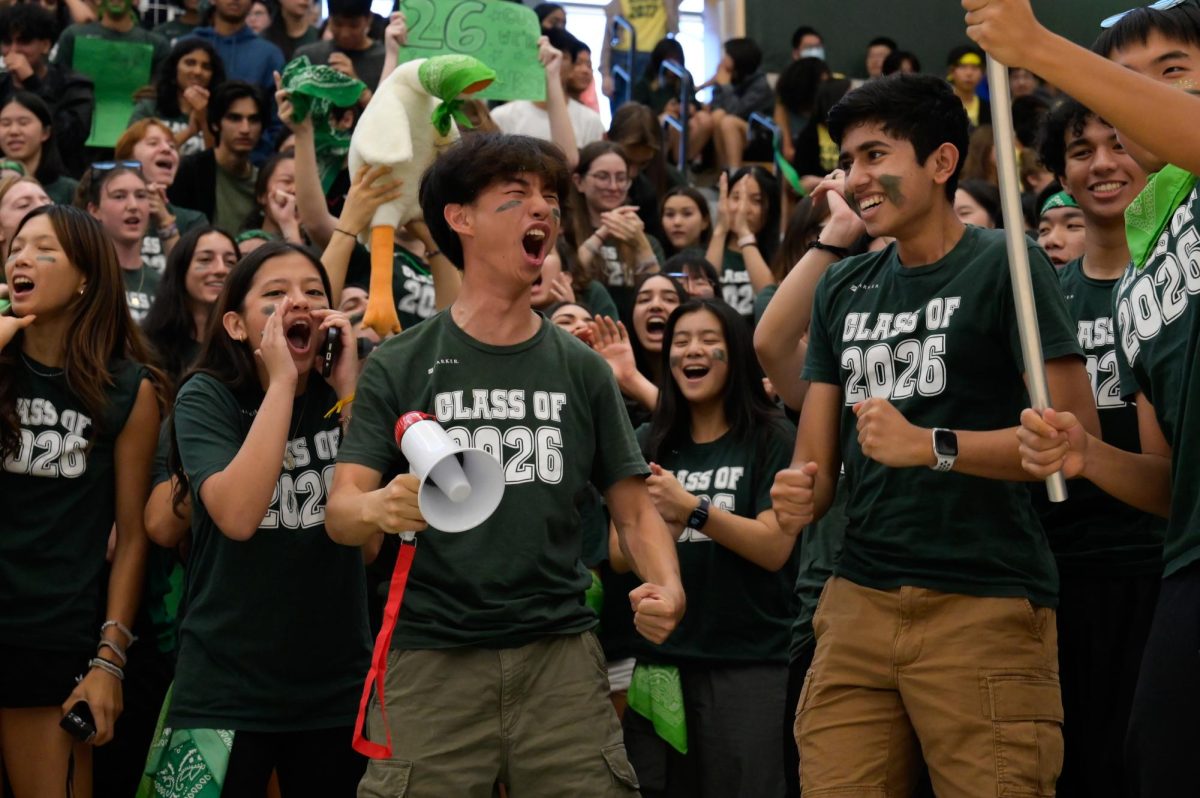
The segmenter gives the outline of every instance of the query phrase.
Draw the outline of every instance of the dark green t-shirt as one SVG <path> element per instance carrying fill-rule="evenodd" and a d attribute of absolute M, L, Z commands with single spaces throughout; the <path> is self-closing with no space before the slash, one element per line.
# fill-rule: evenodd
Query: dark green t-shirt
<path fill-rule="evenodd" d="M 579 298 L 593 314 L 603 315 L 615 320 L 619 319 L 619 311 L 609 291 L 598 281 L 592 280 L 579 292 Z"/>
<path fill-rule="evenodd" d="M 257 167 L 251 166 L 247 176 L 237 176 L 230 173 L 219 165 L 216 168 L 215 193 L 215 207 L 213 225 L 230 232 L 241 231 L 244 223 L 257 206 L 255 195 L 255 186 L 257 175 Z"/>
<path fill-rule="evenodd" d="M 1143 269 L 1129 269 L 1119 283 L 1115 293 L 1118 362 L 1122 398 L 1133 399 L 1140 390 L 1152 404 L 1162 432 L 1172 448 L 1172 497 L 1164 544 L 1165 576 L 1169 576 L 1200 559 L 1200 465 L 1194 449 L 1200 428 L 1200 403 L 1191 399 L 1200 395 L 1200 302 L 1194 298 L 1200 291 L 1200 259 L 1195 251 L 1200 238 L 1195 217 L 1200 209 L 1200 188 L 1195 189 L 1175 211 Z"/>
<path fill-rule="evenodd" d="M 396 246 L 393 259 L 393 294 L 402 328 L 407 329 L 436 314 L 436 294 L 434 281 L 426 262 L 402 247 Z M 347 271 L 347 284 L 354 283 L 368 286 L 370 277 L 370 253 L 363 245 L 355 244 Z"/>
<path fill-rule="evenodd" d="M 257 532 L 248 541 L 236 541 L 219 531 L 198 493 L 205 480 L 226 468 L 241 449 L 263 395 L 238 397 L 211 376 L 200 374 L 188 380 L 180 390 L 175 409 L 176 435 L 183 468 L 189 482 L 193 509 L 184 612 L 179 629 L 179 651 L 169 725 L 178 728 L 209 728 L 254 731 L 299 731 L 352 725 L 370 653 L 364 566 L 360 549 L 334 543 L 324 530 L 325 507 L 341 436 L 337 417 L 323 417 L 338 398 L 324 380 L 311 376 L 305 393 L 295 399 L 289 424 L 288 452 L 295 467 L 283 465 L 267 512 Z"/>
<path fill-rule="evenodd" d="M 43 184 L 43 188 L 50 199 L 56 204 L 70 205 L 74 203 L 78 181 L 66 175 L 61 175 L 53 181 Z"/>
<path fill-rule="evenodd" d="M 658 647 L 640 639 L 635 648 L 639 659 L 668 663 L 787 662 L 790 628 L 795 615 L 792 597 L 796 574 L 796 550 L 783 568 L 771 573 L 716 542 L 700 531 L 685 530 L 677 548 L 683 586 L 688 599 L 688 610 L 678 628 Z M 751 520 L 771 507 L 770 490 L 777 472 L 790 464 L 796 429 L 781 416 L 777 426 L 758 429 L 750 439 L 737 439 L 730 432 L 713 442 L 701 444 L 690 441 L 672 447 L 656 461 L 665 469 L 673 472 L 683 487 L 695 496 L 708 496 L 713 506 Z M 639 440 L 648 441 L 649 425 L 639 427 Z"/>
<path fill-rule="evenodd" d="M 1161 573 L 1164 521 L 1112 498 L 1087 480 L 1075 480 L 1070 483 L 1068 501 L 1058 504 L 1049 502 L 1043 483 L 1031 483 L 1034 499 L 1060 570 L 1082 567 L 1093 573 L 1099 567 L 1122 573 Z M 1079 258 L 1063 266 L 1058 275 L 1070 314 L 1077 320 L 1078 343 L 1084 349 L 1104 442 L 1129 451 L 1140 452 L 1140 446 L 1136 405 L 1121 399 L 1113 320 L 1113 288 L 1118 280 L 1097 280 L 1086 276 Z"/>
<path fill-rule="evenodd" d="M 457 442 L 482 448 L 501 459 L 506 483 L 504 498 L 494 515 L 478 528 L 456 535 L 429 529 L 418 534 L 418 547 L 393 640 L 394 649 L 437 649 L 461 646 L 516 647 L 549 635 L 577 633 L 593 627 L 597 618 L 582 599 L 592 579 L 581 560 L 582 534 L 575 498 L 589 480 L 602 492 L 621 479 L 647 473 L 610 368 L 601 357 L 565 331 L 545 320 L 533 338 L 512 346 L 489 346 L 467 335 L 446 311 L 384 343 L 370 355 L 357 387 L 353 422 L 338 459 L 380 471 L 386 481 L 407 467 L 392 435 L 397 417 L 414 409 L 434 415 Z"/>
<path fill-rule="evenodd" d="M 103 589 L 107 567 L 105 559 L 108 540 L 115 520 L 115 443 L 134 406 L 145 368 L 123 360 L 109 370 L 114 383 L 105 391 L 108 403 L 103 418 L 93 419 L 68 386 L 63 373 L 22 356 L 15 374 L 16 414 L 21 427 L 19 449 L 5 457 L 0 468 L 0 494 L 8 505 L 0 518 L 0 638 L 9 646 L 89 654 L 94 651 L 106 605 Z"/>
<path fill-rule="evenodd" d="M 613 243 L 605 243 L 600 248 L 604 271 L 604 284 L 618 312 L 620 318 L 628 327 L 632 329 L 632 311 L 635 301 L 634 289 L 639 276 L 634 272 L 637 263 L 628 264 L 631 275 L 626 275 L 626 265 L 621 258 L 621 250 Z M 666 261 L 660 242 L 652 235 L 646 235 L 659 267 Z"/>
<path fill-rule="evenodd" d="M 158 286 L 161 281 L 161 272 L 145 265 L 143 252 L 143 265 L 136 270 L 122 269 L 121 272 L 127 303 L 134 321 L 140 324 L 144 320 L 152 305 L 158 290 Z"/>
<path fill-rule="evenodd" d="M 753 307 L 753 320 L 756 326 L 764 314 L 771 300 L 777 292 L 778 288 L 778 284 L 771 284 L 764 287 L 762 291 L 758 293 L 754 300 Z"/>
<path fill-rule="evenodd" d="M 726 249 L 723 256 L 720 278 L 722 298 L 741 315 L 749 320 L 753 320 L 754 314 L 755 293 L 745 263 L 743 255 L 739 252 Z"/>
<path fill-rule="evenodd" d="M 164 273 L 168 256 L 163 241 L 159 236 L 157 230 L 150 229 L 143 238 L 141 254 L 143 265 L 150 268 L 160 275 Z M 168 204 L 167 209 L 176 219 L 179 235 L 184 235 L 194 228 L 209 224 L 206 218 L 201 212 Z"/>
<path fill-rule="evenodd" d="M 193 24 L 187 23 L 179 19 L 174 19 L 157 26 L 151 31 L 167 40 L 169 44 L 173 47 L 177 40 L 185 37 L 192 33 L 198 26 Z"/>
<path fill-rule="evenodd" d="M 837 385 L 842 391 L 841 450 L 849 491 L 845 540 L 836 573 L 860 584 L 882 590 L 908 585 L 977 596 L 1022 596 L 1043 607 L 1056 605 L 1058 573 L 1026 485 L 923 468 L 888 468 L 866 457 L 859 446 L 853 405 L 872 397 L 888 398 L 910 423 L 923 428 L 942 427 L 959 430 L 994 430 L 1014 427 L 1028 402 L 1003 232 L 967 226 L 961 240 L 944 258 L 932 264 L 907 268 L 900 263 L 895 243 L 881 251 L 844 259 L 825 272 L 816 289 L 804 379 Z M 1044 253 L 1030 241 L 1028 249 L 1045 358 L 1081 355 L 1055 273 Z"/>

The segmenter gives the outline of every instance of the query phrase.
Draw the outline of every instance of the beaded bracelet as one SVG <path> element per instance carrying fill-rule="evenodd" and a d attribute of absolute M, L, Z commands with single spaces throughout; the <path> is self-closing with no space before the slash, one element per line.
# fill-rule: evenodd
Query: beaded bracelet
<path fill-rule="evenodd" d="M 132 646 L 138 639 L 131 629 L 118 620 L 105 620 L 100 629 L 100 633 L 102 636 L 106 629 L 114 627 L 125 636 L 128 641 L 128 646 Z"/>

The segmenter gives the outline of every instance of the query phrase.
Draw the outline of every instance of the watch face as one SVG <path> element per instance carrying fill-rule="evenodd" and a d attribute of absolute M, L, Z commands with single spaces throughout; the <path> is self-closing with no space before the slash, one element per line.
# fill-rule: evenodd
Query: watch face
<path fill-rule="evenodd" d="M 957 457 L 958 453 L 957 438 L 956 434 L 951 430 L 937 429 L 934 435 L 934 445 L 935 453 L 941 456 L 952 457 Z"/>

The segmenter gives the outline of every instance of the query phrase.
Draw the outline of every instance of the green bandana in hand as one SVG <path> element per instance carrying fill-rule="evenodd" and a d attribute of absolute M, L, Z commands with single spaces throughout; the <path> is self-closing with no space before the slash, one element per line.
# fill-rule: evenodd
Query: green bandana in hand
<path fill-rule="evenodd" d="M 1049 197 L 1043 204 L 1039 212 L 1039 216 L 1043 215 L 1048 211 L 1059 208 L 1079 208 L 1078 204 L 1071 195 L 1064 191 L 1059 191 Z"/>
<path fill-rule="evenodd" d="M 1127 240 L 1132 262 L 1136 269 L 1141 269 L 1146 265 L 1150 255 L 1174 213 L 1195 186 L 1196 176 L 1173 165 L 1168 165 L 1158 172 L 1149 175 L 1144 189 L 1125 210 Z"/>
<path fill-rule="evenodd" d="M 657 734 L 681 754 L 687 754 L 687 730 L 681 681 L 678 668 L 673 666 L 655 665 L 638 662 L 635 666 L 627 696 L 628 707 L 651 721 Z"/>
<path fill-rule="evenodd" d="M 496 72 L 471 56 L 455 54 L 430 57 L 418 67 L 418 77 L 423 88 L 432 96 L 443 101 L 434 111 L 431 120 L 439 135 L 444 136 L 449 134 L 452 119 L 461 127 L 469 128 L 473 126 L 462 110 L 463 101 L 457 98 L 467 90 L 478 91 L 496 79 Z"/>
<path fill-rule="evenodd" d="M 293 105 L 295 121 L 302 122 L 311 115 L 314 133 L 314 141 L 324 191 L 328 191 L 337 173 L 342 167 L 350 145 L 350 132 L 333 129 L 329 122 L 329 114 L 334 107 L 354 107 L 366 86 L 362 81 L 348 77 L 326 65 L 312 65 L 306 56 L 301 56 L 287 63 L 282 73 L 281 87 L 288 92 Z"/>

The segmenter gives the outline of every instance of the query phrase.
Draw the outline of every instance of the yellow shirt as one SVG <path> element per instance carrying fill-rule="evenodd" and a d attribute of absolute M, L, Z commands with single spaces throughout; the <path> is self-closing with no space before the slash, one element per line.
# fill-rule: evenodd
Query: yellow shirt
<path fill-rule="evenodd" d="M 663 0 L 620 0 L 620 12 L 634 27 L 637 37 L 637 49 L 641 52 L 651 52 L 657 43 L 667 35 L 668 16 Z M 612 49 L 628 51 L 628 44 L 623 37 L 624 31 L 622 30 L 622 42 Z"/>

